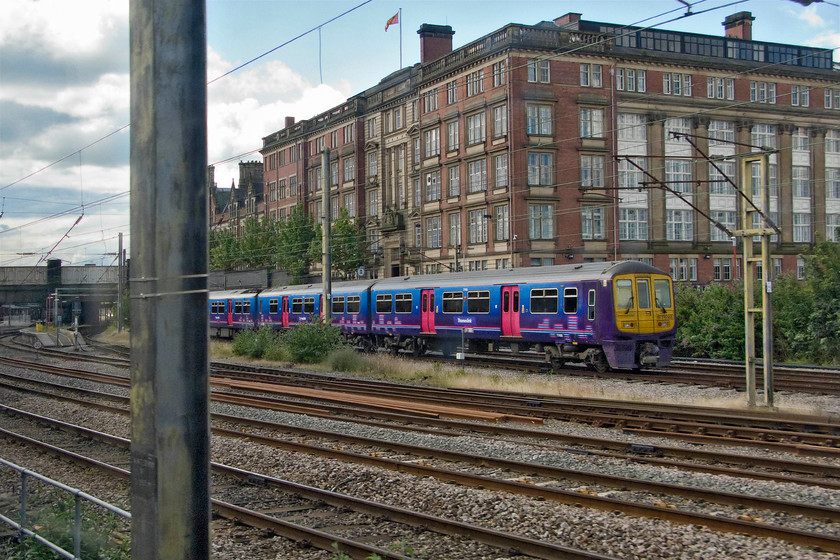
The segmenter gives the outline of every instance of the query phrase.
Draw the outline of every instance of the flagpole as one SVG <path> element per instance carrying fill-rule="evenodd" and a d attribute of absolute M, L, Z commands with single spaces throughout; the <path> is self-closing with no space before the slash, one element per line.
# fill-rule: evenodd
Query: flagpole
<path fill-rule="evenodd" d="M 399 43 L 400 49 L 400 61 L 399 68 L 402 69 L 402 12 L 401 14 L 402 10 L 403 9 L 399 8 L 399 15 L 400 35 L 400 39 Z"/>

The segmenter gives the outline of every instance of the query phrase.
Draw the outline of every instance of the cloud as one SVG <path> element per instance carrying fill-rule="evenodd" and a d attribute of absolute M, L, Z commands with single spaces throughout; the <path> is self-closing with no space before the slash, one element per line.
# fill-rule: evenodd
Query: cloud
<path fill-rule="evenodd" d="M 814 4 L 803 8 L 795 10 L 788 8 L 788 11 L 797 18 L 802 20 L 814 27 L 826 27 L 826 22 L 817 12 L 817 8 Z"/>

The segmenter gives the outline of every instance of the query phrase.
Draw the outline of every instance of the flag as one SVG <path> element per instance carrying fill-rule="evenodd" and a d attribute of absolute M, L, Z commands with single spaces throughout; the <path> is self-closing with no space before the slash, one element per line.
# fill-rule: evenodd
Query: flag
<path fill-rule="evenodd" d="M 385 27 L 385 31 L 387 31 L 390 25 L 399 23 L 399 12 L 396 13 L 396 14 L 387 21 Z"/>

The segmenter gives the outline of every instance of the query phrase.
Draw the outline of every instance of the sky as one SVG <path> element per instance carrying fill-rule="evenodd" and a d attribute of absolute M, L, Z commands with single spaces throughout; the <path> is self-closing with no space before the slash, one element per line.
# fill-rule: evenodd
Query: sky
<path fill-rule="evenodd" d="M 742 11 L 752 12 L 754 40 L 840 49 L 840 0 L 828 0 L 804 6 L 791 0 L 690 0 L 692 17 L 684 17 L 687 8 L 679 0 L 348 0 L 206 0 L 208 57 L 208 163 L 216 165 L 216 183 L 225 188 L 238 178 L 238 161 L 260 160 L 262 138 L 282 128 L 286 116 L 307 119 L 378 83 L 387 74 L 419 62 L 419 38 L 416 32 L 422 23 L 451 25 L 456 49 L 510 23 L 533 24 L 572 12 L 582 13 L 582 19 L 630 25 L 652 25 L 660 28 L 722 36 L 724 17 Z M 61 258 L 65 265 L 115 264 L 118 233 L 124 233 L 124 248 L 130 248 L 129 169 L 129 0 L 3 0 L 3 17 L 0 24 L 0 266 L 44 265 L 47 258 Z M 385 22 L 399 12 L 402 22 L 385 30 Z"/>

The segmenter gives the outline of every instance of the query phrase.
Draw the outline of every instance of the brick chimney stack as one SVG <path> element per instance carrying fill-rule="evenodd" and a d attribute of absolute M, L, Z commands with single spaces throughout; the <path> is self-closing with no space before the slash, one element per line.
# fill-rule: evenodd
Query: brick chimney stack
<path fill-rule="evenodd" d="M 722 24 L 725 28 L 725 37 L 748 40 L 752 40 L 752 23 L 755 19 L 750 12 L 744 11 L 726 17 Z"/>
<path fill-rule="evenodd" d="M 552 21 L 558 26 L 564 26 L 577 27 L 580 21 L 582 14 L 578 13 L 571 12 L 559 17 Z"/>
<path fill-rule="evenodd" d="M 452 39 L 454 32 L 451 26 L 445 26 L 429 24 L 422 24 L 420 28 L 417 32 L 420 36 L 421 54 L 421 64 L 434 60 L 452 52 Z"/>
<path fill-rule="evenodd" d="M 295 123 L 295 117 L 293 116 L 286 116 L 285 119 L 285 124 L 284 128 L 288 128 L 294 125 Z"/>

